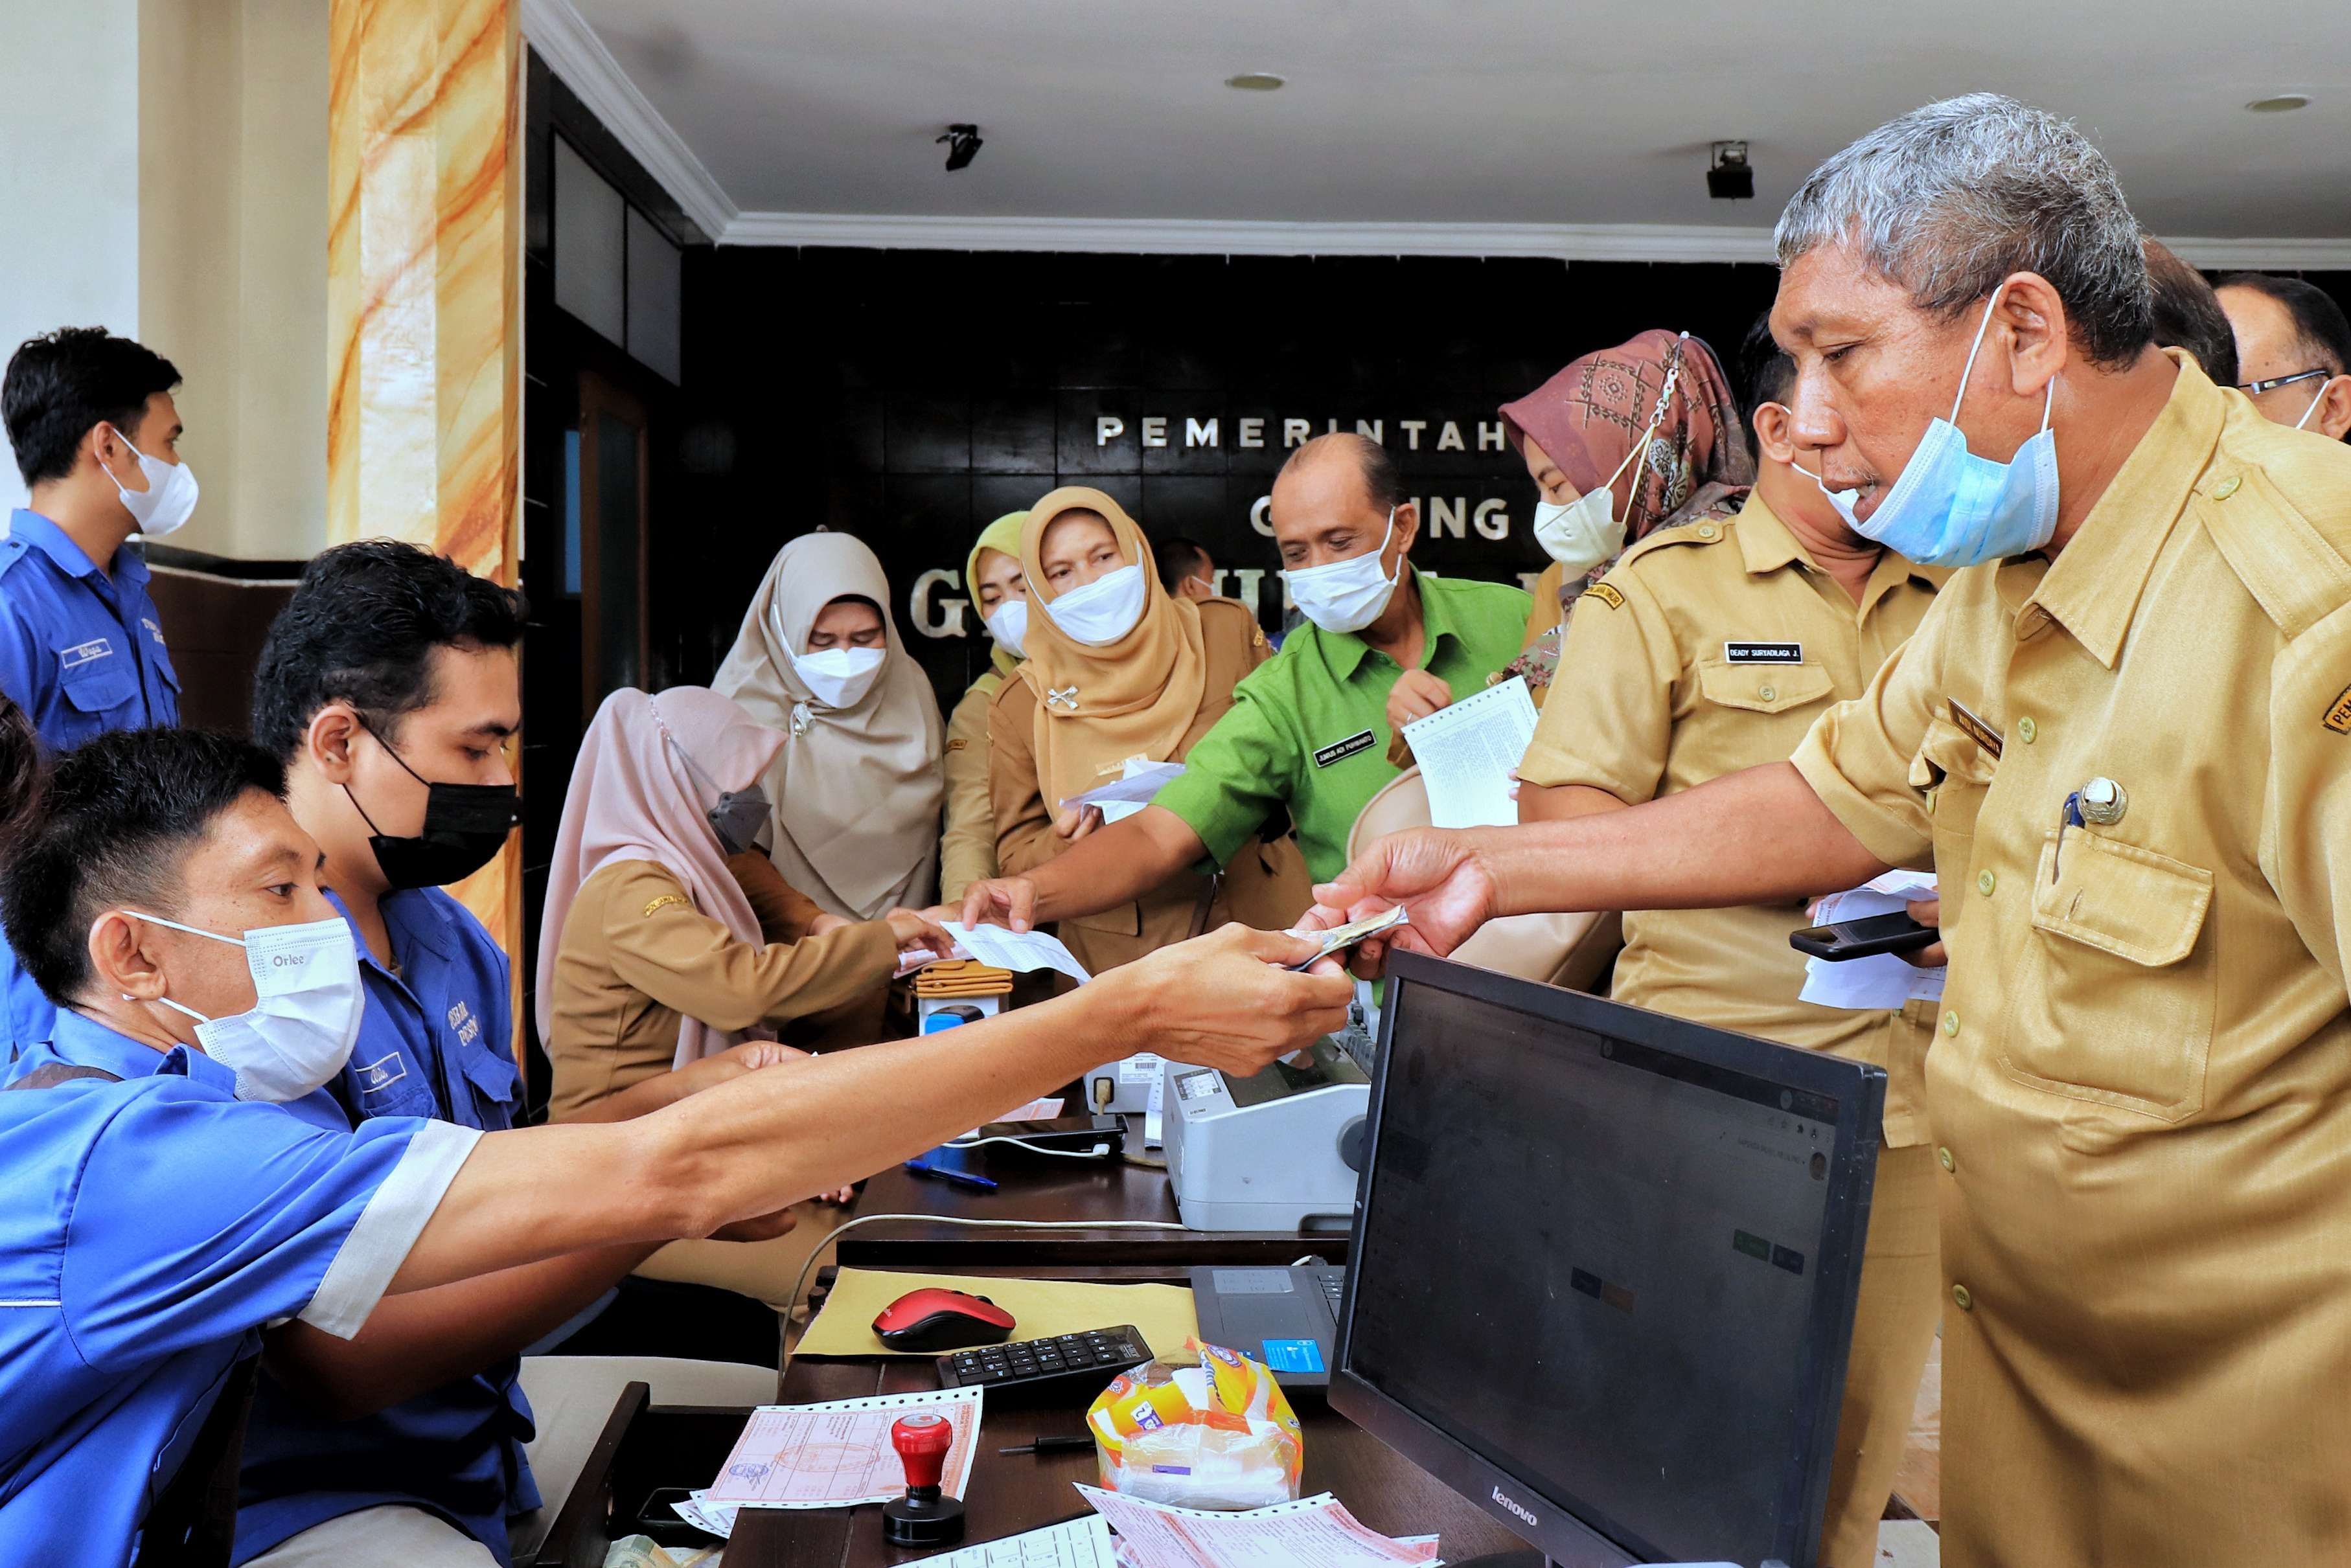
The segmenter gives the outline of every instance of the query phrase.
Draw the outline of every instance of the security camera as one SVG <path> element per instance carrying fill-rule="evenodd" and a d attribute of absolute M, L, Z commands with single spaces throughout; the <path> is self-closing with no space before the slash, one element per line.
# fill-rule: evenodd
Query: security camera
<path fill-rule="evenodd" d="M 1710 166 L 1706 175 L 1710 198 L 1719 200 L 1752 200 L 1755 194 L 1753 172 L 1749 161 L 1747 141 L 1717 141 L 1712 144 Z"/>
<path fill-rule="evenodd" d="M 946 171 L 961 171 L 971 163 L 984 143 L 975 124 L 956 124 L 948 127 L 946 133 L 935 139 L 936 142 L 948 144 L 949 149 L 945 166 Z"/>

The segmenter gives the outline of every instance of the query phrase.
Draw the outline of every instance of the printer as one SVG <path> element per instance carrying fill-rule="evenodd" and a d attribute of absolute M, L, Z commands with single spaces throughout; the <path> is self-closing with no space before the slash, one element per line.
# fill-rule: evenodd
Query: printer
<path fill-rule="evenodd" d="M 1326 1038 L 1253 1075 L 1236 1076 L 1216 1069 L 1169 1063 L 1163 1092 L 1164 1148 L 1170 1181 L 1182 1223 L 1194 1230 L 1277 1231 L 1349 1229 L 1364 1144 L 1370 1088 L 1368 1076 L 1350 1055 Z"/>

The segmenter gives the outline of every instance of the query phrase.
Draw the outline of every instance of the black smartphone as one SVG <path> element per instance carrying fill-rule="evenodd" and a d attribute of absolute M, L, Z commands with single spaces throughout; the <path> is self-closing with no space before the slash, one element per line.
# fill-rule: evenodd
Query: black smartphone
<path fill-rule="evenodd" d="M 1918 924 L 1907 914 L 1899 912 L 1800 929 L 1790 933 L 1790 944 L 1798 950 L 1833 962 L 1879 954 L 1909 952 L 1922 949 L 1941 939 L 1939 929 Z"/>
<path fill-rule="evenodd" d="M 1109 1114 L 1066 1116 L 1048 1120 L 989 1123 L 946 1146 L 949 1150 L 968 1149 L 994 1156 L 1012 1156 L 1050 1149 L 1061 1154 L 1115 1158 L 1123 1152 L 1125 1128 L 1123 1117 Z"/>

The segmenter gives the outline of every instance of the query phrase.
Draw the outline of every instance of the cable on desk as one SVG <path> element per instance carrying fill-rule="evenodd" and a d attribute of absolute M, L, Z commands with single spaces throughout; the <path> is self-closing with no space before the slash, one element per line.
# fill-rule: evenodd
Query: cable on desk
<path fill-rule="evenodd" d="M 977 1148 L 994 1144 L 1010 1145 L 1036 1154 L 1067 1158 L 1099 1160 L 1108 1158 L 1111 1152 L 1108 1142 L 1097 1143 L 1090 1149 L 1057 1148 L 1035 1144 L 1015 1136 L 998 1135 L 977 1138 L 951 1140 L 941 1147 L 956 1149 Z"/>
<path fill-rule="evenodd" d="M 786 1306 L 786 1317 L 799 1307 L 804 1289 L 824 1250 L 843 1234 L 862 1225 L 889 1221 L 960 1226 L 971 1228 L 1035 1231 L 1089 1231 L 1138 1229 L 1183 1231 L 1190 1229 L 1179 1222 L 1133 1220 L 1061 1221 L 975 1218 L 921 1214 L 878 1214 L 855 1217 L 834 1228 L 815 1245 L 796 1279 Z M 787 1332 L 778 1374 L 778 1394 L 797 1351 Z"/>

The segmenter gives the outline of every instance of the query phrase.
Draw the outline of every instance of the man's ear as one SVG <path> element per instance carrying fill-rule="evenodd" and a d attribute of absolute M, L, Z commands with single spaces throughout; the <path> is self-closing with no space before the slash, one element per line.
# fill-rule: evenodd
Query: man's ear
<path fill-rule="evenodd" d="M 124 996 L 150 1002 L 162 995 L 164 988 L 162 972 L 145 945 L 151 930 L 146 922 L 133 919 L 118 911 L 108 911 L 93 922 L 86 947 L 92 971 L 92 987 L 109 999 Z"/>
<path fill-rule="evenodd" d="M 1400 557 L 1408 554 L 1416 538 L 1419 521 L 1416 502 L 1408 500 L 1398 504 L 1394 512 L 1395 531 L 1400 541 Z"/>
<path fill-rule="evenodd" d="M 303 733 L 303 753 L 328 784 L 347 785 L 354 774 L 353 751 L 363 728 L 350 705 L 339 701 L 327 703 L 312 718 Z"/>
<path fill-rule="evenodd" d="M 2351 429 L 2351 375 L 2338 375 L 2325 383 L 2317 409 L 2304 429 L 2319 431 L 2331 439 L 2341 441 Z"/>
<path fill-rule="evenodd" d="M 1988 337 L 2007 334 L 2012 344 L 2011 357 L 2012 389 L 2018 395 L 2043 396 L 2050 381 L 2067 369 L 2071 356 L 2070 328 L 2065 308 L 2055 289 L 2042 275 L 2029 271 L 2011 274 L 2002 286 Z"/>
<path fill-rule="evenodd" d="M 1752 421 L 1760 452 L 1768 461 L 1783 465 L 1793 465 L 1796 450 L 1792 438 L 1792 416 L 1788 409 L 1777 402 L 1765 402 L 1757 407 Z"/>

